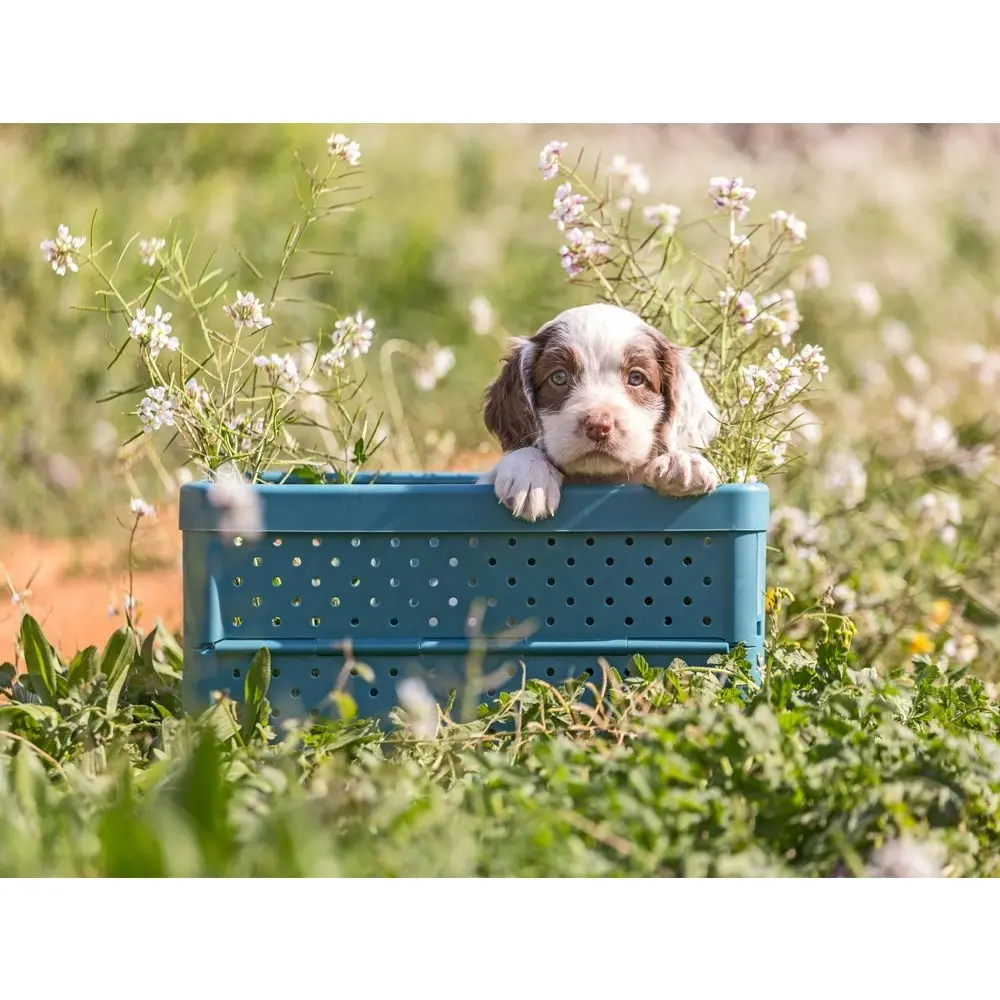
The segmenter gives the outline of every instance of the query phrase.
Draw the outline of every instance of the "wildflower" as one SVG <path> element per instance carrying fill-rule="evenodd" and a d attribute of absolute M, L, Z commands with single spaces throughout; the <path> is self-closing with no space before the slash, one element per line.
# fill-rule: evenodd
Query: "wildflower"
<path fill-rule="evenodd" d="M 974 661 L 979 653 L 979 644 L 972 634 L 965 634 L 957 638 L 953 637 L 948 638 L 942 647 L 942 652 L 953 663 L 960 666 L 968 665 Z"/>
<path fill-rule="evenodd" d="M 672 235 L 675 231 L 682 211 L 678 206 L 666 203 L 643 207 L 642 214 L 644 221 L 651 225 L 658 226 L 663 235 Z"/>
<path fill-rule="evenodd" d="M 243 293 L 237 289 L 236 303 L 231 306 L 227 304 L 223 306 L 224 311 L 228 314 L 237 327 L 247 326 L 254 330 L 258 330 L 270 326 L 272 322 L 271 318 L 264 317 L 262 304 L 252 292 Z"/>
<path fill-rule="evenodd" d="M 140 256 L 143 264 L 153 267 L 157 262 L 157 253 L 164 248 L 167 242 L 163 239 L 154 237 L 140 240 L 139 247 Z"/>
<path fill-rule="evenodd" d="M 123 607 L 127 615 L 136 611 L 141 601 L 130 594 L 126 594 L 123 599 Z"/>
<path fill-rule="evenodd" d="M 83 245 L 86 241 L 85 237 L 75 237 L 71 235 L 67 226 L 59 224 L 56 238 L 42 241 L 40 248 L 46 253 L 46 259 L 52 264 L 52 268 L 59 276 L 64 276 L 67 269 L 74 272 L 78 272 L 78 266 L 73 256 Z"/>
<path fill-rule="evenodd" d="M 229 430 L 241 435 L 236 441 L 238 452 L 247 453 L 253 451 L 258 445 L 264 433 L 264 422 L 262 417 L 256 418 L 252 423 L 248 423 L 248 414 L 240 414 L 225 423 Z"/>
<path fill-rule="evenodd" d="M 927 385 L 931 379 L 931 372 L 929 367 L 925 361 L 917 354 L 910 354 L 901 362 L 904 370 L 914 383 L 921 386 Z"/>
<path fill-rule="evenodd" d="M 730 310 L 743 329 L 743 332 L 749 335 L 753 329 L 753 324 L 758 314 L 758 307 L 752 294 L 747 289 L 737 293 L 732 287 L 728 287 L 723 291 L 719 293 L 720 308 L 724 313 Z"/>
<path fill-rule="evenodd" d="M 288 391 L 295 392 L 301 387 L 301 381 L 297 365 L 294 359 L 288 354 L 281 356 L 273 353 L 269 356 L 258 356 L 254 358 L 254 364 L 259 368 L 268 372 L 273 385 L 283 384 Z"/>
<path fill-rule="evenodd" d="M 429 391 L 455 366 L 455 355 L 451 348 L 439 348 L 433 343 L 429 346 L 425 363 L 416 368 L 414 372 L 414 380 L 418 387 L 425 391 Z"/>
<path fill-rule="evenodd" d="M 200 411 L 203 406 L 207 406 L 211 400 L 208 392 L 204 387 L 200 386 L 196 379 L 192 376 L 185 384 L 185 394 L 192 402 L 195 409 Z"/>
<path fill-rule="evenodd" d="M 162 386 L 147 388 L 145 395 L 142 399 L 136 412 L 143 426 L 144 432 L 149 433 L 159 429 L 163 426 L 175 426 L 175 418 L 176 412 L 173 399 L 168 397 L 166 388 Z"/>
<path fill-rule="evenodd" d="M 713 203 L 718 210 L 730 212 L 736 220 L 741 220 L 749 213 L 749 202 L 756 196 L 756 191 L 753 187 L 744 186 L 742 178 L 729 179 L 724 177 L 713 177 L 710 181 L 708 194 Z"/>
<path fill-rule="evenodd" d="M 873 855 L 866 869 L 866 876 L 876 878 L 937 878 L 942 876 L 941 868 L 928 846 L 920 844 L 907 838 L 890 841 L 878 849 Z"/>
<path fill-rule="evenodd" d="M 570 183 L 562 183 L 556 190 L 553 202 L 553 210 L 548 219 L 556 221 L 558 228 L 563 231 L 566 225 L 574 223 L 581 218 L 584 213 L 584 204 L 587 199 L 584 195 L 573 193 Z"/>
<path fill-rule="evenodd" d="M 805 445 L 817 445 L 822 438 L 822 427 L 818 420 L 813 413 L 799 403 L 794 403 L 790 408 L 788 414 L 791 420 L 790 429 L 795 437 L 799 438 Z"/>
<path fill-rule="evenodd" d="M 846 584 L 841 583 L 834 586 L 831 590 L 831 596 L 834 600 L 840 613 L 846 615 L 851 615 L 857 610 L 858 604 L 858 596 L 856 592 L 853 588 Z"/>
<path fill-rule="evenodd" d="M 786 239 L 795 246 L 805 242 L 807 228 L 806 223 L 792 214 L 779 210 L 771 214 L 772 231 L 776 239 Z"/>
<path fill-rule="evenodd" d="M 161 306 L 157 305 L 152 316 L 147 315 L 144 308 L 137 309 L 129 328 L 129 335 L 148 351 L 150 358 L 155 359 L 164 350 L 176 351 L 179 347 L 179 339 L 171 335 L 172 328 L 169 322 L 173 313 L 164 313 Z"/>
<path fill-rule="evenodd" d="M 928 623 L 935 629 L 942 627 L 950 618 L 952 613 L 952 605 L 947 599 L 938 599 L 932 602 L 931 610 L 928 616 Z"/>
<path fill-rule="evenodd" d="M 956 460 L 956 466 L 961 473 L 971 478 L 977 478 L 983 475 L 995 462 L 996 454 L 994 446 L 988 443 L 984 443 L 962 451 L 961 455 Z"/>
<path fill-rule="evenodd" d="M 824 537 L 818 518 L 796 507 L 784 506 L 774 510 L 770 518 L 769 534 L 775 535 L 783 543 L 783 547 L 791 550 L 797 559 L 810 561 L 818 558 L 818 548 Z"/>
<path fill-rule="evenodd" d="M 737 483 L 754 483 L 758 481 L 758 477 L 755 475 L 748 475 L 746 468 L 739 468 L 735 474 L 733 481 Z"/>
<path fill-rule="evenodd" d="M 628 210 L 632 204 L 632 195 L 644 196 L 648 193 L 650 186 L 648 177 L 643 167 L 637 163 L 629 162 L 624 156 L 617 155 L 612 158 L 610 172 L 612 176 L 619 177 L 624 180 L 622 197 L 618 198 L 617 207 L 623 211 Z"/>
<path fill-rule="evenodd" d="M 780 292 L 772 292 L 761 297 L 759 321 L 762 325 L 761 332 L 765 331 L 780 338 L 782 346 L 788 346 L 801 325 L 801 315 L 798 309 L 795 293 L 792 289 L 785 289 Z"/>
<path fill-rule="evenodd" d="M 741 367 L 740 372 L 740 377 L 742 384 L 740 394 L 741 405 L 748 406 L 752 404 L 755 412 L 761 412 L 767 404 L 768 400 L 777 394 L 780 389 L 780 385 L 773 373 L 755 364 L 751 364 Z"/>
<path fill-rule="evenodd" d="M 852 452 L 834 452 L 827 457 L 823 482 L 824 488 L 839 498 L 848 509 L 854 508 L 864 499 L 867 488 L 867 471 L 861 461 Z"/>
<path fill-rule="evenodd" d="M 155 508 L 140 498 L 136 497 L 131 500 L 130 507 L 131 512 L 139 518 L 155 516 Z"/>
<path fill-rule="evenodd" d="M 231 539 L 239 537 L 249 541 L 255 540 L 263 534 L 264 528 L 262 506 L 258 494 L 248 483 L 235 464 L 231 460 L 215 471 L 213 481 L 208 490 L 208 498 L 211 504 L 221 511 L 217 525 L 219 532 Z"/>
<path fill-rule="evenodd" d="M 374 319 L 365 319 L 363 312 L 359 310 L 353 317 L 347 317 L 336 322 L 334 326 L 334 337 L 355 359 L 367 353 L 371 344 L 376 323 Z"/>
<path fill-rule="evenodd" d="M 916 632 L 908 643 L 907 651 L 910 656 L 927 655 L 933 652 L 934 648 L 934 644 L 928 635 L 923 632 Z"/>
<path fill-rule="evenodd" d="M 406 712 L 409 725 L 415 737 L 420 740 L 431 740 L 436 736 L 438 724 L 438 707 L 423 680 L 418 678 L 407 678 L 397 684 L 397 695 L 400 707 Z"/>
<path fill-rule="evenodd" d="M 768 615 L 774 613 L 778 606 L 778 597 L 776 589 L 772 587 L 766 589 L 765 596 L 765 611 Z"/>
<path fill-rule="evenodd" d="M 890 354 L 901 356 L 906 355 L 912 347 L 912 336 L 907 326 L 898 320 L 890 319 L 882 326 L 881 337 L 883 345 Z"/>
<path fill-rule="evenodd" d="M 340 133 L 333 133 L 327 140 L 329 156 L 333 158 L 344 160 L 351 166 L 357 166 L 361 158 L 361 149 L 359 144 Z"/>
<path fill-rule="evenodd" d="M 553 141 L 546 144 L 541 151 L 538 165 L 542 173 L 543 179 L 548 180 L 554 177 L 558 173 L 561 160 L 561 153 L 566 148 L 567 142 Z"/>
<path fill-rule="evenodd" d="M 871 317 L 877 315 L 881 308 L 881 298 L 874 285 L 868 282 L 856 284 L 852 293 L 855 302 L 860 311 L 866 316 Z"/>
<path fill-rule="evenodd" d="M 821 255 L 813 255 L 806 261 L 801 273 L 804 287 L 807 289 L 811 288 L 824 289 L 829 286 L 831 278 L 829 264 L 826 258 Z"/>
<path fill-rule="evenodd" d="M 479 336 L 487 336 L 491 331 L 495 322 L 494 310 L 488 300 L 482 296 L 477 296 L 469 303 L 469 311 L 473 332 Z"/>
<path fill-rule="evenodd" d="M 939 539 L 946 544 L 950 545 L 954 543 L 957 537 L 957 528 L 962 522 L 961 508 L 958 500 L 954 495 L 941 493 L 925 493 L 915 502 L 915 513 L 920 524 L 936 533 Z"/>
<path fill-rule="evenodd" d="M 731 252 L 735 255 L 745 254 L 750 249 L 750 238 L 746 235 L 733 232 L 730 237 Z"/>
<path fill-rule="evenodd" d="M 796 357 L 798 361 L 806 371 L 814 376 L 818 382 L 822 381 L 822 376 L 830 371 L 826 362 L 824 353 L 822 348 L 816 345 L 805 344 L 799 351 Z"/>
<path fill-rule="evenodd" d="M 596 241 L 592 230 L 582 231 L 578 228 L 574 228 L 567 235 L 567 244 L 560 248 L 561 263 L 570 278 L 582 273 L 588 263 L 595 266 L 603 262 L 610 253 L 611 248 L 607 245 Z"/>

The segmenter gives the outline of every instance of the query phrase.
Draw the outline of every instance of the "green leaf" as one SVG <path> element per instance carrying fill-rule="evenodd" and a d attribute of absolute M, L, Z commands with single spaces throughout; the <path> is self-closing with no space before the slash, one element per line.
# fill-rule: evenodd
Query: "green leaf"
<path fill-rule="evenodd" d="M 37 620 L 31 614 L 24 614 L 21 625 L 21 638 L 29 676 L 32 680 L 32 688 L 43 700 L 46 704 L 54 704 L 57 698 L 58 682 L 58 668 L 56 658 L 51 646 L 46 639 Z"/>
<path fill-rule="evenodd" d="M 240 732 L 244 742 L 249 741 L 261 717 L 262 706 L 271 681 L 271 658 L 269 649 L 262 647 L 254 656 L 245 679 L 244 692 L 244 721 Z"/>
<path fill-rule="evenodd" d="M 96 676 L 99 666 L 99 653 L 96 646 L 92 645 L 77 653 L 69 665 L 67 681 L 69 689 L 73 689 L 86 683 Z"/>
<path fill-rule="evenodd" d="M 325 481 L 323 474 L 313 466 L 303 465 L 292 468 L 289 478 L 299 480 L 304 484 L 323 485 Z"/>
<path fill-rule="evenodd" d="M 20 714 L 26 715 L 33 721 L 39 722 L 50 721 L 54 723 L 61 721 L 61 714 L 53 707 L 29 702 L 19 703 L 0 705 L 0 718 L 13 718 Z"/>
<path fill-rule="evenodd" d="M 342 720 L 346 721 L 350 721 L 356 717 L 357 713 L 357 705 L 354 699 L 348 693 L 341 691 L 334 691 L 331 695 L 331 699 L 336 706 Z"/>
<path fill-rule="evenodd" d="M 105 712 L 110 716 L 117 712 L 119 698 L 129 670 L 135 657 L 136 647 L 136 639 L 133 630 L 127 626 L 115 631 L 109 639 L 102 655 L 100 669 L 108 678 L 108 693 Z"/>
<path fill-rule="evenodd" d="M 235 738 L 239 733 L 235 713 L 234 702 L 228 698 L 222 698 L 201 714 L 198 718 L 199 724 L 207 725 L 215 734 L 218 740 L 225 741 Z"/>

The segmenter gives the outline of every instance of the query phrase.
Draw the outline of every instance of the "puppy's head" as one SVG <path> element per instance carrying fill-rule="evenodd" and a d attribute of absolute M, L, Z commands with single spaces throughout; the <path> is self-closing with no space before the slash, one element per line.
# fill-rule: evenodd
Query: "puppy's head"
<path fill-rule="evenodd" d="M 685 352 L 627 310 L 609 305 L 598 304 L 568 309 L 542 327 L 532 338 L 516 340 L 498 378 L 487 388 L 484 421 L 506 452 L 531 445 L 544 450 L 554 465 L 567 475 L 614 477 L 639 469 L 663 451 L 706 447 L 718 431 L 718 414 Z"/>

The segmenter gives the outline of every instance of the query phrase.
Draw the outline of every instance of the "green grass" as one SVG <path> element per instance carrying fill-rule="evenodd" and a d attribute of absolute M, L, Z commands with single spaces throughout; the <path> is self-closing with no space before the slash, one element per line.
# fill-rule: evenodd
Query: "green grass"
<path fill-rule="evenodd" d="M 459 724 L 445 720 L 432 740 L 418 740 L 406 725 L 382 729 L 368 720 L 307 722 L 276 733 L 266 725 L 268 664 L 260 658 L 248 684 L 249 708 L 223 699 L 197 719 L 181 718 L 178 696 L 180 653 L 173 638 L 156 629 L 137 650 L 132 632 L 119 630 L 102 654 L 93 649 L 63 664 L 28 616 L 22 630 L 29 673 L 14 681 L 10 666 L 0 678 L 10 703 L 0 707 L 0 876 L 863 876 L 880 846 L 905 838 L 947 875 L 1000 874 L 1000 706 L 981 681 L 922 659 L 913 671 L 877 676 L 848 651 L 849 631 L 818 621 L 808 646 L 773 640 L 764 685 L 758 689 L 734 660 L 734 684 L 723 686 L 714 672 L 653 668 L 643 662 L 630 680 L 608 671 L 589 690 L 580 682 L 555 688 L 539 681 L 481 708 L 479 719 Z"/>

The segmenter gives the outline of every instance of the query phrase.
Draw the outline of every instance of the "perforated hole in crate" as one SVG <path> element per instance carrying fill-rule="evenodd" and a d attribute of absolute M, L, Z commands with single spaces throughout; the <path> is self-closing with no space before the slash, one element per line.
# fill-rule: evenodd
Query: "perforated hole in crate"
<path fill-rule="evenodd" d="M 239 637 L 366 638 L 423 639 L 500 633 L 513 621 L 555 640 L 598 639 L 661 637 L 667 629 L 673 636 L 698 638 L 723 627 L 728 611 L 718 580 L 726 580 L 728 546 L 702 534 L 650 532 L 548 535 L 543 533 L 458 535 L 421 533 L 393 535 L 322 535 L 288 532 L 279 537 L 267 537 L 249 550 L 225 547 L 223 585 L 219 593 L 225 627 Z"/>

